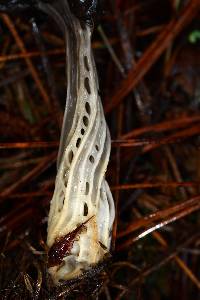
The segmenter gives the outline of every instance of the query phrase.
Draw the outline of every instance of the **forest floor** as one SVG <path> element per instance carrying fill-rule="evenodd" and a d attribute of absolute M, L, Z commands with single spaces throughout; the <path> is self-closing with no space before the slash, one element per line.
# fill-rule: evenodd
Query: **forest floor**
<path fill-rule="evenodd" d="M 112 259 L 95 281 L 95 274 L 80 282 L 71 284 L 58 289 L 52 287 L 46 272 L 46 233 L 49 204 L 53 194 L 56 171 L 56 160 L 66 95 L 65 46 L 62 34 L 51 19 L 35 10 L 24 13 L 0 14 L 0 213 L 0 299 L 84 299 L 86 292 L 96 299 L 171 300 L 179 299 L 183 300 L 200 299 L 200 84 L 200 6 L 198 0 L 109 0 L 102 4 L 102 9 L 97 15 L 92 44 L 99 77 L 101 95 L 107 122 L 111 132 L 112 146 L 110 161 L 107 172 L 107 178 L 115 200 L 116 216 L 113 233 Z"/>

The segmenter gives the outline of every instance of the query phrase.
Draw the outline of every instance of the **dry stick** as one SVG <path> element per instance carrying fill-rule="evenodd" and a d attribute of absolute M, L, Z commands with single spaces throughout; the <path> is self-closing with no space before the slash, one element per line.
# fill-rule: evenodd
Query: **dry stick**
<path fill-rule="evenodd" d="M 123 140 L 124 140 L 136 137 L 141 135 L 144 134 L 153 132 L 154 133 L 158 133 L 166 131 L 168 131 L 185 127 L 192 123 L 195 123 L 200 121 L 200 116 L 198 115 L 191 116 L 189 116 L 178 118 L 180 119 L 170 120 L 164 121 L 157 124 L 152 125 L 140 128 L 137 128 L 133 130 L 128 133 L 121 136 L 120 138 Z"/>
<path fill-rule="evenodd" d="M 157 33 L 157 32 L 161 32 L 163 29 L 164 28 L 163 25 L 155 25 L 157 26 L 153 26 L 149 28 L 141 30 L 138 30 L 136 33 L 137 36 L 144 36 Z"/>
<path fill-rule="evenodd" d="M 141 274 L 132 280 L 129 284 L 129 286 L 132 286 L 138 283 L 141 279 L 150 275 L 151 273 L 156 271 L 165 265 L 169 262 L 184 248 L 195 241 L 199 236 L 199 232 L 198 232 L 187 239 L 187 240 L 177 247 L 176 248 L 175 250 L 170 252 L 167 256 L 158 263 L 157 264 L 142 271 Z M 115 299 L 118 300 L 120 299 L 126 294 L 127 290 L 123 291 L 122 291 L 118 297 Z M 199 282 L 199 280 L 197 285 L 200 289 Z"/>
<path fill-rule="evenodd" d="M 177 256 L 175 256 L 174 259 L 176 262 L 180 267 L 187 275 L 195 285 L 199 288 L 200 288 L 200 283 L 196 276 L 193 273 L 190 269 L 185 263 L 182 259 Z M 159 232 L 153 232 L 153 236 L 163 247 L 168 248 L 169 246 L 165 239 L 162 236 Z"/>
<path fill-rule="evenodd" d="M 199 8 L 199 0 L 191 0 L 181 13 L 179 17 L 172 20 L 158 36 L 155 41 L 151 44 L 138 62 L 130 71 L 127 76 L 127 78 L 123 80 L 116 91 L 112 97 L 108 97 L 106 103 L 108 103 L 105 108 L 105 112 L 109 113 L 118 105 L 139 82 L 149 70 L 152 66 L 157 60 L 172 41 L 187 24 L 191 22 L 191 21 L 195 16 L 198 12 Z"/>
<path fill-rule="evenodd" d="M 128 18 L 122 18 L 122 15 L 119 8 L 115 4 L 115 7 L 113 2 L 112 0 L 113 5 L 113 9 L 115 13 L 116 17 L 116 25 L 120 39 L 121 46 L 127 71 L 128 71 L 135 66 L 135 57 L 134 53 L 133 48 L 129 34 L 127 30 L 127 27 L 129 27 L 128 22 L 129 24 Z M 152 100 L 148 89 L 143 80 L 141 80 L 141 81 L 138 85 L 136 90 L 134 90 L 133 94 L 135 103 L 140 116 L 141 122 L 146 124 L 150 122 L 150 115 L 145 112 L 149 111 L 149 109 L 151 105 Z M 131 108 L 131 103 L 130 100 L 127 104 L 127 112 L 129 109 L 129 104 Z"/>
<path fill-rule="evenodd" d="M 35 57 L 39 57 L 43 55 L 44 54 L 50 56 L 58 55 L 61 54 L 65 54 L 65 50 L 64 48 L 62 49 L 57 49 L 46 51 L 42 53 L 41 51 L 35 51 L 23 53 L 10 54 L 8 55 L 0 56 L 0 62 L 5 62 L 14 60 L 23 59 L 31 58 Z"/>
<path fill-rule="evenodd" d="M 102 27 L 102 26 L 99 25 L 98 30 L 101 36 L 103 41 L 107 48 L 112 58 L 112 59 L 117 67 L 122 76 L 126 75 L 125 74 L 125 73 L 124 69 L 113 48 L 110 43 L 110 42 L 105 33 Z"/>
<path fill-rule="evenodd" d="M 6 197 L 10 196 L 14 191 L 23 185 L 34 177 L 38 176 L 40 174 L 55 162 L 57 154 L 57 152 L 53 152 L 53 153 L 44 158 L 42 162 L 40 163 L 34 168 L 26 174 L 19 179 L 19 180 L 8 187 L 2 192 L 0 194 L 0 199 L 1 197 L 0 203 Z"/>
<path fill-rule="evenodd" d="M 169 218 L 165 220 L 165 219 L 158 223 L 159 224 L 153 225 L 151 226 L 141 233 L 139 234 L 135 237 L 129 239 L 119 246 L 117 247 L 117 251 L 120 251 L 125 249 L 131 245 L 135 242 L 153 232 L 156 230 L 161 228 L 184 217 L 200 209 L 200 202 L 199 204 L 195 204 L 191 207 L 186 210 L 186 211 L 184 210 L 177 213 L 176 215 Z"/>
<path fill-rule="evenodd" d="M 182 182 L 182 178 L 176 162 L 173 155 L 171 150 L 169 146 L 166 146 L 164 150 L 165 150 L 167 158 L 168 158 L 170 164 L 176 180 L 179 182 Z M 182 259 L 177 256 L 175 256 L 174 259 L 175 261 L 179 266 L 186 274 L 197 287 L 200 288 L 200 282 L 190 269 L 185 263 Z M 154 232 L 153 235 L 159 242 L 162 245 L 166 248 L 168 247 L 168 245 L 166 241 L 164 239 L 159 232 Z M 185 201 L 186 198 L 186 193 L 185 189 L 181 189 L 182 196 Z"/>
<path fill-rule="evenodd" d="M 134 139 L 123 141 L 125 140 L 112 140 L 112 147 L 134 147 L 143 146 L 151 144 L 157 144 L 162 145 L 174 143 L 178 143 L 182 140 L 179 138 L 174 139 L 172 138 L 166 141 L 166 138 L 160 139 L 155 138 L 157 139 L 150 138 L 150 139 L 141 138 L 139 139 Z M 13 149 L 38 148 L 47 148 L 56 147 L 60 144 L 59 143 L 58 141 L 28 141 L 30 142 L 25 142 L 5 143 L 0 143 L 0 149 Z"/>
<path fill-rule="evenodd" d="M 132 6 L 128 7 L 127 9 L 125 6 L 125 9 L 123 13 L 124 17 L 125 17 L 130 14 L 132 14 L 138 11 L 141 11 L 147 9 L 151 6 L 153 1 L 149 0 L 151 1 L 147 1 L 141 2 L 141 1 L 138 3 L 137 4 L 135 3 L 132 5 L 131 0 L 130 2 Z"/>
<path fill-rule="evenodd" d="M 40 51 L 31 51 L 33 52 L 20 53 L 5 55 L 0 56 L 0 63 L 3 62 L 5 62 L 15 60 L 28 58 L 39 57 L 43 55 L 44 54 Z M 44 53 L 45 55 L 52 56 L 61 54 L 65 54 L 65 49 L 63 48 L 59 49 L 57 49 L 46 51 Z"/>
<path fill-rule="evenodd" d="M 58 147 L 59 143 L 58 141 L 52 141 L 48 142 L 42 141 L 34 141 L 30 142 L 25 142 L 7 143 L 0 143 L 0 149 L 24 149 L 29 148 L 27 149 L 42 148 L 53 148 Z"/>
<path fill-rule="evenodd" d="M 124 230 L 118 233 L 118 238 L 122 237 L 135 231 L 142 227 L 147 226 L 150 224 L 152 224 L 156 221 L 160 222 L 160 220 L 164 222 L 163 220 L 166 218 L 171 217 L 175 218 L 174 221 L 176 220 L 176 216 L 175 214 L 188 209 L 188 212 L 191 207 L 200 206 L 200 196 L 195 196 L 197 197 L 193 197 L 186 201 L 177 204 L 170 207 L 156 212 L 138 220 L 137 220 L 131 224 Z"/>
<path fill-rule="evenodd" d="M 9 229 L 11 231 L 16 228 L 19 221 L 21 222 L 20 225 L 24 224 L 28 219 L 30 221 L 33 216 L 38 214 L 34 214 L 34 208 L 30 207 L 30 208 L 28 207 L 27 209 L 20 214 L 16 216 L 16 215 L 10 220 L 2 227 L 0 227 L 2 233 L 4 230 L 5 232 Z"/>
<path fill-rule="evenodd" d="M 3 169 L 15 169 L 20 167 L 24 167 L 30 165 L 32 165 L 38 163 L 42 160 L 43 160 L 43 157 L 31 158 L 29 158 L 25 152 L 23 152 L 18 155 L 15 154 L 14 156 L 10 157 L 9 156 L 9 161 L 5 160 L 5 158 L 0 159 L 0 168 Z M 23 155 L 20 155 L 21 154 Z"/>
<path fill-rule="evenodd" d="M 168 164 L 169 164 L 172 171 L 173 176 L 176 181 L 181 182 L 183 181 L 183 179 L 175 158 L 170 147 L 169 146 L 165 146 L 164 149 L 163 149 L 166 155 L 167 161 L 168 159 Z M 183 198 L 181 199 L 186 200 L 187 196 L 186 190 L 185 189 L 182 189 L 180 190 L 182 197 Z"/>
<path fill-rule="evenodd" d="M 200 124 L 193 126 L 180 131 L 170 135 L 162 139 L 162 142 L 168 143 L 167 142 L 172 140 L 182 138 L 180 139 L 185 139 L 189 137 L 191 137 L 195 135 L 199 135 L 200 133 Z M 146 146 L 145 146 L 142 151 L 144 153 L 148 152 L 159 147 L 161 145 L 157 144 L 150 144 Z"/>
<path fill-rule="evenodd" d="M 125 148 L 142 146 L 149 145 L 149 144 L 162 145 L 179 143 L 185 138 L 179 139 L 181 138 L 171 138 L 167 140 L 165 139 L 167 138 L 150 138 L 144 139 L 146 138 L 141 138 L 139 139 L 135 139 L 123 141 L 124 140 L 113 140 L 112 143 L 112 147 L 123 147 Z"/>
<path fill-rule="evenodd" d="M 5 42 L 2 47 L 1 52 L 1 56 L 4 56 L 7 52 L 8 49 L 10 45 L 10 38 L 7 38 L 5 41 Z M 0 62 L 0 70 L 4 68 L 5 62 Z"/>
<path fill-rule="evenodd" d="M 48 108 L 49 112 L 53 111 L 52 110 L 51 102 L 47 93 L 38 75 L 37 71 L 34 66 L 30 58 L 25 56 L 24 58 L 27 65 L 33 78 L 40 93 Z M 25 55 L 27 52 L 26 48 L 23 41 L 19 35 L 16 29 L 9 16 L 5 14 L 1 14 L 1 16 L 6 25 L 12 34 L 16 42 L 22 53 L 23 54 Z"/>
<path fill-rule="evenodd" d="M 197 278 L 186 264 L 182 260 L 182 259 L 177 256 L 175 256 L 174 259 L 176 262 L 180 267 L 187 275 L 191 280 L 198 288 L 200 287 L 200 283 L 198 279 Z M 152 233 L 152 235 L 164 248 L 168 248 L 169 246 L 167 242 L 162 236 L 159 232 L 156 231 Z M 142 217 L 142 216 L 138 210 L 136 209 L 135 208 L 136 216 L 140 218 Z"/>
<path fill-rule="evenodd" d="M 186 138 L 200 133 L 200 125 L 196 126 L 180 131 L 170 136 L 162 138 L 142 138 L 125 140 L 125 141 L 122 139 L 112 140 L 112 147 L 130 147 L 147 146 L 145 145 L 150 146 L 150 150 L 149 147 L 143 149 L 144 152 L 151 150 L 151 146 L 157 146 L 175 143 L 179 143 Z M 39 148 L 47 148 L 56 147 L 60 144 L 59 143 L 58 141 L 28 141 L 30 142 L 26 142 L 4 143 L 0 143 L 0 149 L 10 149 Z"/>
<path fill-rule="evenodd" d="M 200 185 L 200 181 L 181 182 L 177 181 L 173 181 L 171 182 L 155 182 L 157 183 L 147 182 L 141 183 L 127 184 L 112 186 L 111 189 L 112 191 L 121 190 L 142 189 L 157 188 L 161 188 L 172 187 L 170 188 L 185 187 L 198 186 Z"/>
<path fill-rule="evenodd" d="M 0 227 L 4 229 L 1 229 L 1 232 L 10 230 L 9 225 L 11 223 L 13 224 L 17 222 L 14 220 L 17 220 L 18 224 L 21 222 L 21 217 L 23 220 L 23 216 L 26 215 L 26 211 L 29 211 L 30 208 L 34 209 L 35 208 L 37 209 L 37 205 L 35 206 L 35 199 L 32 198 L 34 197 L 29 197 L 31 198 L 28 198 L 24 201 L 19 201 L 15 207 L 0 219 Z M 43 201 L 40 201 L 40 203 L 43 207 Z M 47 194 L 48 201 L 49 203 L 49 197 Z M 5 198 L 8 199 L 9 197 Z"/>
<path fill-rule="evenodd" d="M 27 51 L 24 53 L 20 53 L 4 55 L 0 55 L 0 63 L 3 63 L 9 61 L 21 59 L 37 57 L 41 57 L 44 53 L 47 56 L 56 56 L 61 54 L 65 54 L 65 48 L 57 48 L 53 50 L 44 51 L 43 53 L 40 51 L 33 51 L 29 52 Z M 102 43 L 97 41 L 92 43 L 92 48 L 95 49 L 102 48 Z M 111 39 L 109 40 L 110 44 L 114 44 L 118 42 L 118 40 L 116 39 Z"/>
<path fill-rule="evenodd" d="M 190 269 L 184 262 L 182 259 L 179 258 L 181 257 L 175 256 L 175 259 L 177 263 L 185 272 L 191 280 L 198 288 L 199 290 L 200 288 L 200 283 L 198 279 L 193 273 Z"/>

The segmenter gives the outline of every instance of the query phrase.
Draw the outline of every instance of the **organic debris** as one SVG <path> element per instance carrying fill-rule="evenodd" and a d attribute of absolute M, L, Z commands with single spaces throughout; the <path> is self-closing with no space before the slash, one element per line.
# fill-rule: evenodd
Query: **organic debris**
<path fill-rule="evenodd" d="M 100 4 L 102 8 L 94 27 L 93 48 L 99 76 L 101 96 L 112 138 L 112 148 L 111 159 L 107 173 L 107 179 L 111 187 L 115 201 L 117 216 L 113 233 L 113 248 L 112 257 L 84 274 L 82 278 L 63 284 L 58 288 L 54 287 L 47 273 L 47 253 L 46 238 L 47 218 L 53 191 L 56 172 L 56 161 L 61 125 L 66 97 L 65 50 L 64 38 L 54 21 L 49 17 L 35 9 L 21 12 L 12 8 L 10 13 L 0 15 L 0 40 L 1 44 L 0 63 L 0 207 L 1 214 L 0 221 L 0 299 L 82 299 L 92 297 L 100 299 L 160 299 L 200 299 L 200 224 L 199 220 L 200 206 L 200 53 L 199 35 L 200 21 L 199 0 L 133 0 L 110 0 Z"/>

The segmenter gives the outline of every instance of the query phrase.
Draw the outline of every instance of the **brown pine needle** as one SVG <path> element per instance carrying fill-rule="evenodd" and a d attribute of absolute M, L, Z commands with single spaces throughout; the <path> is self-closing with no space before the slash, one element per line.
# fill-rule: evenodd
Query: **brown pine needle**
<path fill-rule="evenodd" d="M 199 0 L 191 0 L 178 17 L 174 18 L 161 32 L 152 44 L 146 51 L 136 65 L 129 72 L 127 76 L 121 83 L 118 87 L 113 96 L 108 98 L 106 102 L 107 104 L 104 110 L 108 113 L 112 111 L 129 93 L 135 87 L 161 55 L 165 51 L 169 45 L 185 26 L 198 14 L 199 8 Z"/>

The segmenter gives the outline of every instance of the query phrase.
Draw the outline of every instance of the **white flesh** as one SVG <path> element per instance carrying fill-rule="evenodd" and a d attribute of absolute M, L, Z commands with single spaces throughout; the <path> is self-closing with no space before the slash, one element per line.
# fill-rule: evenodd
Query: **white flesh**
<path fill-rule="evenodd" d="M 77 62 L 79 65 L 79 70 L 76 105 L 70 129 L 66 134 L 64 125 L 61 139 L 65 149 L 60 149 L 60 156 L 54 194 L 51 203 L 48 224 L 47 246 L 52 247 L 55 241 L 71 232 L 84 222 L 90 220 L 85 224 L 86 230 L 81 231 L 73 245 L 70 255 L 65 256 L 62 263 L 60 265 L 49 268 L 49 272 L 51 275 L 55 284 L 59 284 L 59 280 L 68 280 L 77 277 L 87 270 L 104 259 L 105 254 L 109 252 L 111 241 L 111 235 L 115 212 L 113 200 L 111 193 L 105 178 L 105 174 L 109 159 L 111 143 L 109 131 L 106 124 L 100 98 L 98 94 L 98 81 L 91 48 L 91 29 L 87 25 L 83 30 L 78 21 L 76 21 L 76 35 L 79 42 Z M 65 113 L 65 119 L 70 114 Z M 62 121 L 65 125 L 66 120 Z"/>

